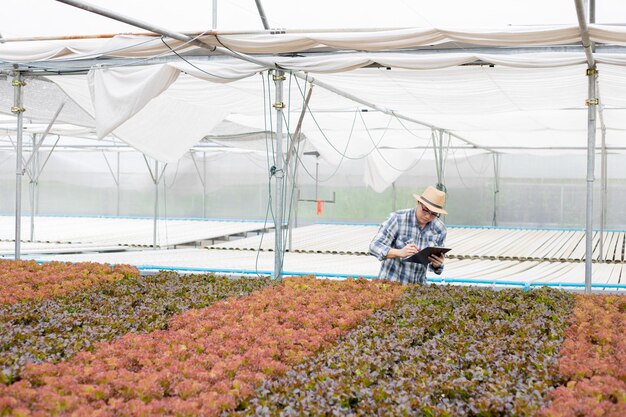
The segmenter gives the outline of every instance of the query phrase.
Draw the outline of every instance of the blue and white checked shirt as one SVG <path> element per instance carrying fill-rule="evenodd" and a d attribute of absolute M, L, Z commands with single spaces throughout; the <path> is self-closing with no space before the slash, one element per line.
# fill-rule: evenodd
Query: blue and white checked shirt
<path fill-rule="evenodd" d="M 434 218 L 422 230 L 419 226 L 416 216 L 416 208 L 393 212 L 385 222 L 381 225 L 377 234 L 370 244 L 369 249 L 370 254 L 374 256 L 382 262 L 378 279 L 387 279 L 403 283 L 413 283 L 426 284 L 426 267 L 420 263 L 410 262 L 405 262 L 400 258 L 384 258 L 391 248 L 401 249 L 412 240 L 420 249 L 430 246 L 444 246 L 444 242 L 447 235 L 446 225 L 438 218 Z M 430 268 L 438 275 L 443 271 L 443 265 L 438 268 L 434 268 L 429 264 Z"/>

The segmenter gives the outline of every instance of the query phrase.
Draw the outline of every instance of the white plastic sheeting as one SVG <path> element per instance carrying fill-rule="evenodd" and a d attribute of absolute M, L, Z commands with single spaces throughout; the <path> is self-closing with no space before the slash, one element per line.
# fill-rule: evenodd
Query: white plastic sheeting
<path fill-rule="evenodd" d="M 199 40 L 210 46 L 222 46 L 238 52 L 272 54 L 307 51 L 317 48 L 328 48 L 346 50 L 375 51 L 413 48 L 451 43 L 468 44 L 483 46 L 506 46 L 510 47 L 572 44 L 580 41 L 580 31 L 577 25 L 567 26 L 533 26 L 477 29 L 411 28 L 361 32 L 294 33 L 219 35 L 197 35 Z M 109 57 L 149 57 L 169 52 L 169 48 L 157 37 L 120 35 L 113 38 L 104 40 L 100 39 L 55 41 L 26 43 L 22 42 L 9 43 L 0 49 L 0 59 L 10 61 L 36 61 L 62 59 L 91 58 L 100 56 Z M 626 45 L 626 31 L 618 26 L 590 25 L 590 39 L 595 42 Z M 200 48 L 178 40 L 166 39 L 169 47 L 184 52 Z"/>
<path fill-rule="evenodd" d="M 584 104 L 586 92 L 583 64 L 571 67 L 551 68 L 549 72 L 537 69 L 458 67 L 415 72 L 410 70 L 363 69 L 344 74 L 317 74 L 316 78 L 374 103 L 380 103 L 412 118 L 447 129 L 481 147 L 584 147 L 586 143 L 586 122 Z M 153 65 L 140 71 L 157 87 L 133 90 L 134 67 L 93 71 L 102 85 L 98 108 L 92 106 L 86 83 L 77 76 L 49 77 L 95 118 L 100 138 L 121 123 L 113 134 L 151 157 L 166 162 L 174 162 L 225 118 L 259 131 L 269 128 L 263 101 L 269 83 L 258 76 L 229 84 L 212 84 L 182 73 L 163 94 L 149 100 L 170 77 L 172 65 Z M 349 100 L 316 87 L 301 130 L 326 162 L 336 166 L 345 158 L 367 158 L 368 170 L 364 175 L 365 183 L 381 192 L 424 155 L 424 147 L 432 147 L 431 129 L 380 113 L 357 114 L 360 107 Z M 305 83 L 293 81 L 288 94 L 294 120 L 301 109 Z M 603 102 L 621 104 L 619 81 L 608 78 L 602 92 Z M 606 117 L 609 132 L 626 128 L 626 119 Z M 214 65 L 199 66 L 210 78 L 216 74 Z M 127 74 L 129 82 L 127 90 L 120 82 Z M 120 114 L 133 115 L 128 121 L 121 122 Z M 450 145 L 464 145 L 462 141 L 452 138 Z"/>
<path fill-rule="evenodd" d="M 508 47 L 575 44 L 581 40 L 578 26 L 553 27 L 512 27 L 488 29 L 466 29 L 416 28 L 360 32 L 291 33 L 279 34 L 204 35 L 199 38 L 205 43 L 247 53 L 274 53 L 319 50 L 347 50 L 370 51 L 357 53 L 333 52 L 301 57 L 257 56 L 258 60 L 290 70 L 304 72 L 327 85 L 395 113 L 390 115 L 379 112 L 360 113 L 367 107 L 316 86 L 302 129 L 308 141 L 328 164 L 338 166 L 344 159 L 366 159 L 365 183 L 380 193 L 423 157 L 432 158 L 432 153 L 424 150 L 433 146 L 431 128 L 440 128 L 457 136 L 444 136 L 446 148 L 462 146 L 485 150 L 540 152 L 546 148 L 585 151 L 587 143 L 587 82 L 584 52 L 507 53 L 505 49 L 493 49 L 493 54 L 475 53 L 467 46 Z M 95 66 L 88 76 L 50 76 L 93 120 L 99 138 L 112 134 L 155 159 L 172 163 L 225 119 L 261 132 L 273 129 L 271 80 L 263 76 L 251 77 L 267 68 L 241 60 L 210 57 L 208 62 L 179 62 L 146 66 Z M 7 43 L 0 45 L 0 59 L 18 62 L 38 60 L 43 67 L 47 61 L 101 57 L 149 58 L 170 51 L 159 37 L 119 36 L 106 40 L 98 39 Z M 624 151 L 621 134 L 626 128 L 626 118 L 622 114 L 626 95 L 622 68 L 626 63 L 626 54 L 596 53 L 600 73 L 599 89 L 610 152 Z M 590 38 L 599 44 L 626 45 L 626 30 L 613 26 L 590 25 Z M 285 83 L 289 114 L 295 119 L 300 112 L 306 88 L 305 82 L 294 78 Z M 403 52 L 403 48 L 418 48 L 435 45 L 455 48 L 456 53 L 430 53 L 426 50 Z M 168 45 L 186 54 L 199 47 L 167 39 Z M 490 65 L 460 65 L 479 61 Z M 407 116 L 415 124 L 395 115 Z M 375 63 L 380 68 L 365 68 Z"/>

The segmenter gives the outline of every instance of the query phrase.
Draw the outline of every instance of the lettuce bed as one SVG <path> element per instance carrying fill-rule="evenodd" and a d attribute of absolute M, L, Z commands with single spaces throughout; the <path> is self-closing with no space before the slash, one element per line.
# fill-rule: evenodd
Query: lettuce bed
<path fill-rule="evenodd" d="M 173 316 L 190 309 L 205 307 L 227 297 L 244 295 L 270 284 L 269 278 L 232 279 L 210 275 L 180 275 L 170 272 L 165 272 L 152 276 L 132 276 L 119 280 L 104 282 L 92 289 L 42 301 L 32 300 L 8 306 L 0 306 L 0 382 L 7 384 L 17 380 L 25 363 L 59 362 L 67 359 L 82 350 L 92 350 L 95 343 L 118 338 L 130 332 L 141 333 L 167 328 L 168 320 Z"/>
<path fill-rule="evenodd" d="M 0 384 L 0 416 L 132 416 L 303 415 L 534 416 L 541 417 L 590 416 L 621 417 L 626 415 L 626 302 L 625 296 L 577 295 L 545 288 L 529 291 L 443 286 L 417 287 L 364 279 L 337 281 L 290 277 L 278 283 L 266 279 L 229 279 L 224 277 L 162 273 L 152 277 L 118 276 L 111 280 L 94 277 L 91 284 L 65 287 L 68 275 L 55 265 L 58 281 L 41 279 L 49 289 L 34 297 L 0 307 L 0 359 L 6 384 Z M 106 273 L 106 269 L 93 265 L 94 270 Z"/>
<path fill-rule="evenodd" d="M 550 393 L 549 398 L 551 402 L 550 406 L 542 410 L 539 414 L 546 417 L 592 416 L 619 417 L 626 417 L 626 297 L 614 295 L 600 295 L 578 294 L 576 298 L 576 306 L 572 315 L 572 324 L 568 331 L 560 353 L 559 368 L 562 385 Z"/>
<path fill-rule="evenodd" d="M 0 305 L 5 304 L 11 305 L 28 299 L 46 299 L 68 294 L 77 290 L 86 289 L 107 282 L 112 282 L 127 277 L 138 277 L 139 273 L 137 269 L 128 265 L 109 265 L 89 262 L 75 263 L 52 262 L 41 264 L 31 260 L 0 260 L 0 281 L 2 285 L 0 289 Z"/>
<path fill-rule="evenodd" d="M 558 379 L 555 372 L 557 355 L 573 302 L 572 295 L 549 289 L 540 289 L 529 292 L 518 290 L 493 291 L 488 289 L 430 286 L 410 288 L 393 308 L 376 312 L 363 324 L 350 333 L 332 348 L 307 360 L 282 377 L 264 382 L 249 401 L 240 402 L 237 415 L 329 415 L 393 416 L 404 415 L 437 416 L 491 416 L 532 415 L 543 403 L 542 399 Z"/>
<path fill-rule="evenodd" d="M 327 347 L 378 308 L 387 306 L 405 290 L 402 286 L 379 281 L 356 280 L 332 281 L 307 278 L 289 278 L 281 283 L 243 297 L 221 301 L 207 308 L 193 309 L 174 318 L 167 329 L 144 334 L 129 334 L 111 343 L 99 343 L 92 352 L 81 352 L 68 361 L 55 364 L 28 364 L 23 371 L 21 380 L 9 386 L 0 384 L 0 414 L 27 415 L 115 416 L 122 415 L 175 415 L 212 416 L 230 409 L 253 392 L 253 386 L 264 378 L 282 373 L 308 355 Z"/>

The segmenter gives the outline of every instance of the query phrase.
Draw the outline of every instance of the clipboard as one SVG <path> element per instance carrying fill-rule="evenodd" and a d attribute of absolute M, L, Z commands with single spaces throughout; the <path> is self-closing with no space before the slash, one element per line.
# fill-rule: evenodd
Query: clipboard
<path fill-rule="evenodd" d="M 451 248 L 432 246 L 434 247 L 426 247 L 421 250 L 417 253 L 407 258 L 402 260 L 406 262 L 411 262 L 420 263 L 427 267 L 430 262 L 428 259 L 431 254 L 437 254 L 437 255 L 449 252 Z"/>

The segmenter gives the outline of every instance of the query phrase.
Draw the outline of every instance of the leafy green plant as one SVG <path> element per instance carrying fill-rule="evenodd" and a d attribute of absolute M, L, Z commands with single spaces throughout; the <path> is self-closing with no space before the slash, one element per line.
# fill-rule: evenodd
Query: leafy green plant
<path fill-rule="evenodd" d="M 173 272 L 162 272 L 152 276 L 133 276 L 110 282 L 103 282 L 94 288 L 43 301 L 33 300 L 7 306 L 0 306 L 0 382 L 7 384 L 18 380 L 21 370 L 26 363 L 58 362 L 68 359 L 81 350 L 93 351 L 96 342 L 113 340 L 130 332 L 143 333 L 167 328 L 170 317 L 193 308 L 202 308 L 227 297 L 244 295 L 268 285 L 270 278 L 251 278 L 233 279 L 211 275 L 180 275 Z"/>
<path fill-rule="evenodd" d="M 544 403 L 542 399 L 557 379 L 555 375 L 556 358 L 572 303 L 571 295 L 554 290 L 540 289 L 534 291 L 510 290 L 496 291 L 468 287 L 431 286 L 427 287 L 411 287 L 391 308 L 378 311 L 328 350 L 308 359 L 281 377 L 265 381 L 255 392 L 255 397 L 239 402 L 237 415 L 351 415 L 492 416 L 528 416 Z"/>
<path fill-rule="evenodd" d="M 0 414 L 37 413 L 44 415 L 63 414 L 76 416 L 107 415 L 218 415 L 225 410 L 231 410 L 244 398 L 252 394 L 254 385 L 266 377 L 282 374 L 291 366 L 332 343 L 355 326 L 374 310 L 387 305 L 401 294 L 405 287 L 380 281 L 355 280 L 335 281 L 300 278 L 285 278 L 280 285 L 272 286 L 244 297 L 226 299 L 206 308 L 192 309 L 173 318 L 166 329 L 143 334 L 130 333 L 111 343 L 98 343 L 92 351 L 82 351 L 66 362 L 27 365 L 20 381 L 8 386 L 0 385 Z"/>
<path fill-rule="evenodd" d="M 140 275 L 136 268 L 128 265 L 109 265 L 89 262 L 75 263 L 52 262 L 40 264 L 31 260 L 0 260 L 0 281 L 4 284 L 0 289 L 0 304 L 14 304 L 25 300 L 36 299 L 41 300 L 63 295 L 82 289 L 86 289 L 102 283 L 116 281 L 126 277 L 136 277 Z"/>
<path fill-rule="evenodd" d="M 561 384 L 548 397 L 551 402 L 550 406 L 540 411 L 539 415 L 547 417 L 584 416 L 591 415 L 595 416 L 618 417 L 626 415 L 626 330 L 626 297 L 617 295 L 579 294 L 576 298 L 576 305 L 571 316 L 572 322 L 566 334 L 566 338 L 560 351 L 559 366 L 558 370 L 561 377 Z"/>

